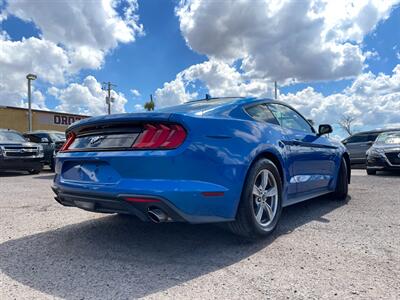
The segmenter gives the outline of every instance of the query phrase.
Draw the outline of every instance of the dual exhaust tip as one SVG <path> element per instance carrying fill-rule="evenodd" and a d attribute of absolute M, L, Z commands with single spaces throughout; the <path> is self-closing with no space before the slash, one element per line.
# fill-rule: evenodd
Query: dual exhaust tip
<path fill-rule="evenodd" d="M 171 218 L 162 210 L 158 208 L 149 208 L 148 211 L 148 216 L 152 222 L 153 221 L 155 223 L 161 223 L 166 222 L 171 220 Z"/>

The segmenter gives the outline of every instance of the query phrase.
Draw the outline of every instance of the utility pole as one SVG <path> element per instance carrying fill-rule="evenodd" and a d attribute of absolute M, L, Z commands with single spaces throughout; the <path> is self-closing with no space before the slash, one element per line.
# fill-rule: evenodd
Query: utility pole
<path fill-rule="evenodd" d="M 38 79 L 36 78 L 38 77 L 34 74 L 28 74 L 26 77 L 28 81 L 27 84 L 28 82 L 28 131 L 32 131 L 32 118 L 31 101 L 31 81 Z"/>
<path fill-rule="evenodd" d="M 277 81 L 274 81 L 275 93 L 275 100 L 279 99 L 278 98 L 278 92 Z"/>
<path fill-rule="evenodd" d="M 103 82 L 103 86 L 102 89 L 107 91 L 106 102 L 106 103 L 108 106 L 108 113 L 110 116 L 111 112 L 111 103 L 113 103 L 115 99 L 112 96 L 111 98 L 111 93 L 112 87 L 116 87 L 116 85 L 111 83 L 112 82 Z"/>

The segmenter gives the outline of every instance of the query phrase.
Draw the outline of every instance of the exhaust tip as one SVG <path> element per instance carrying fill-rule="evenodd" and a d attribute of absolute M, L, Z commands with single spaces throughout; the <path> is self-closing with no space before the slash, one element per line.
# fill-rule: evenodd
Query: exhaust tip
<path fill-rule="evenodd" d="M 148 211 L 148 215 L 151 221 L 152 221 L 155 223 L 159 223 L 166 222 L 168 219 L 168 217 L 166 213 L 160 209 L 156 208 L 150 208 Z"/>

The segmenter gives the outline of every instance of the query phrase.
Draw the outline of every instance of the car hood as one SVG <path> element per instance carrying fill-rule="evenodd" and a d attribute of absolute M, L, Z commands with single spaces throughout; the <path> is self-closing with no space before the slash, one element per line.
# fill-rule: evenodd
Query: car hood
<path fill-rule="evenodd" d="M 4 142 L 0 142 L 0 146 L 8 146 L 31 147 L 38 147 L 38 144 L 30 142 L 21 142 L 5 141 L 6 142 L 2 141 Z"/>
<path fill-rule="evenodd" d="M 400 144 L 383 144 L 379 145 L 374 145 L 370 148 L 376 149 L 389 150 L 395 150 L 400 149 Z"/>

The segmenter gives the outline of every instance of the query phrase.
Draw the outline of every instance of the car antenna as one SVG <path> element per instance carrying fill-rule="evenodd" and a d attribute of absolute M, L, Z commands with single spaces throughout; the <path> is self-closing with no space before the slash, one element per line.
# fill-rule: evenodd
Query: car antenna
<path fill-rule="evenodd" d="M 212 99 L 211 95 L 210 95 L 206 93 L 205 96 L 205 100 L 209 100 Z"/>

